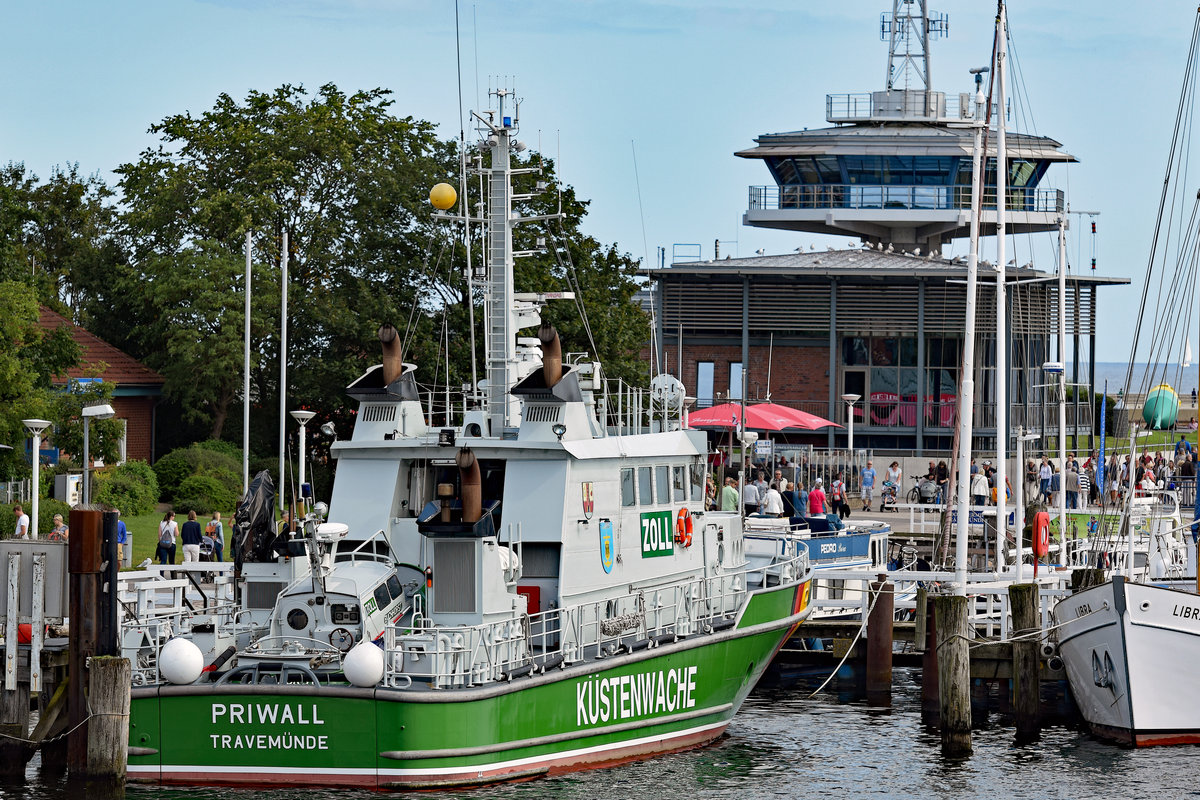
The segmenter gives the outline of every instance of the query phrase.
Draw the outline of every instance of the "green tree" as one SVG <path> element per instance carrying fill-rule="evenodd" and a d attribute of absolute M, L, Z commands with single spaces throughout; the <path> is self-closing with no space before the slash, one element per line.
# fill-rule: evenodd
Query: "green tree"
<path fill-rule="evenodd" d="M 129 349 L 165 374 L 167 396 L 185 408 L 185 419 L 208 424 L 210 437 L 219 437 L 241 386 L 242 293 L 240 283 L 245 232 L 253 232 L 256 269 L 253 279 L 253 397 L 269 410 L 278 396 L 279 311 L 282 233 L 288 234 L 290 396 L 300 403 L 332 410 L 342 405 L 341 390 L 362 368 L 363 349 L 379 322 L 399 318 L 414 290 L 431 224 L 427 188 L 453 171 L 452 146 L 437 139 L 430 123 L 392 115 L 389 93 L 379 89 L 347 94 L 328 84 L 311 95 L 301 87 L 286 85 L 270 93 L 252 91 L 242 103 L 222 94 L 209 112 L 171 116 L 149 129 L 162 140 L 133 163 L 119 166 L 132 268 L 115 283 L 149 288 L 153 301 L 134 317 Z"/>
<path fill-rule="evenodd" d="M 35 217 L 30 197 L 36 185 L 36 179 L 28 175 L 23 164 L 10 162 L 0 169 L 0 280 L 29 283 L 35 268 L 27 245 L 28 227 Z"/>
<path fill-rule="evenodd" d="M 0 332 L 0 442 L 14 449 L 8 450 L 0 449 L 0 476 L 13 476 L 27 474 L 28 466 L 25 460 L 25 442 L 29 434 L 20 420 L 30 418 L 55 419 L 50 416 L 53 402 L 50 386 L 51 376 L 62 373 L 79 361 L 79 349 L 63 330 L 47 334 L 38 324 L 39 308 L 35 289 L 28 284 L 16 281 L 0 281 Z"/>
<path fill-rule="evenodd" d="M 45 279 L 44 302 L 71 309 L 67 316 L 78 322 L 89 322 L 83 314 L 107 316 L 108 309 L 95 306 L 91 301 L 95 290 L 108 282 L 111 268 L 123 259 L 116 234 L 116 214 L 112 192 L 98 176 L 82 177 L 78 164 L 70 164 L 66 169 L 55 168 L 46 182 L 35 187 L 29 194 L 33 213 L 28 229 L 28 246 Z"/>
<path fill-rule="evenodd" d="M 84 450 L 84 421 L 81 413 L 85 407 L 111 403 L 115 386 L 111 383 L 95 380 L 87 382 L 73 382 L 67 390 L 52 393 L 50 405 L 51 413 L 50 419 L 55 423 L 53 438 L 55 444 L 62 451 L 76 457 L 81 463 Z M 120 441 L 124 433 L 123 423 L 115 418 L 107 419 L 92 418 L 88 423 L 88 442 L 89 458 L 107 463 L 118 461 L 120 454 Z M 97 364 L 92 367 L 98 372 L 102 372 L 105 365 Z"/>

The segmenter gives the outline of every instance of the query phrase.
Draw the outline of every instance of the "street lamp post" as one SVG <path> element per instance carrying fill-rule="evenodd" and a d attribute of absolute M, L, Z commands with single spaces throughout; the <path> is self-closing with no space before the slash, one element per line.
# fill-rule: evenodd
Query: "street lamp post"
<path fill-rule="evenodd" d="M 854 405 L 861 399 L 861 395 L 852 393 L 841 394 L 841 399 L 847 403 L 848 415 L 848 447 L 851 466 L 851 473 L 853 472 L 854 458 Z"/>
<path fill-rule="evenodd" d="M 30 539 L 37 539 L 40 489 L 40 453 L 41 435 L 44 430 L 51 425 L 51 421 L 40 419 L 26 419 L 21 421 L 32 436 L 32 502 L 30 528 L 27 533 Z"/>
<path fill-rule="evenodd" d="M 301 498 L 301 504 L 303 507 L 305 503 L 304 492 L 304 486 L 306 482 L 306 426 L 309 421 L 315 417 L 315 412 L 304 410 L 294 410 L 289 413 L 299 424 L 300 428 L 299 459 L 299 479 Z"/>
<path fill-rule="evenodd" d="M 113 407 L 107 404 L 84 407 L 81 413 L 84 423 L 84 470 L 83 493 L 83 506 L 90 505 L 90 425 L 90 419 L 105 419 L 112 418 L 115 414 Z"/>

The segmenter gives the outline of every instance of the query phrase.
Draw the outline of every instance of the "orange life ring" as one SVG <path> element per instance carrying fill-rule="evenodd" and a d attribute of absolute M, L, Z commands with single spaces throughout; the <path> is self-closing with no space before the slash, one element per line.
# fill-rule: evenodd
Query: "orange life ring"
<path fill-rule="evenodd" d="M 1032 547 L 1035 557 L 1042 557 L 1047 555 L 1049 551 L 1049 512 L 1042 511 L 1035 514 L 1033 524 L 1033 536 Z"/>
<path fill-rule="evenodd" d="M 693 523 L 690 511 L 686 508 L 681 508 L 677 515 L 677 527 L 675 541 L 681 544 L 685 547 L 691 547 L 693 538 Z"/>

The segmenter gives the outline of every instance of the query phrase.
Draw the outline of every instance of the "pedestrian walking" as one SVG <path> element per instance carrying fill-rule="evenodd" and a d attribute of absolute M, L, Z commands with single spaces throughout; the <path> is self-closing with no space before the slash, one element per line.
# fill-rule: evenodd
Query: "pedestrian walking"
<path fill-rule="evenodd" d="M 203 533 L 194 510 L 189 510 L 187 520 L 180 529 L 180 538 L 183 548 L 183 564 L 200 562 L 200 549 Z"/>
<path fill-rule="evenodd" d="M 176 549 L 176 539 L 178 531 L 178 526 L 175 520 L 175 515 L 174 511 L 168 511 L 159 526 L 158 539 L 156 554 L 160 565 L 175 565 Z"/>
<path fill-rule="evenodd" d="M 874 489 L 876 480 L 876 471 L 873 467 L 873 462 L 868 460 L 865 468 L 860 472 L 861 488 L 861 498 L 863 502 L 863 510 L 869 513 L 872 509 Z"/>

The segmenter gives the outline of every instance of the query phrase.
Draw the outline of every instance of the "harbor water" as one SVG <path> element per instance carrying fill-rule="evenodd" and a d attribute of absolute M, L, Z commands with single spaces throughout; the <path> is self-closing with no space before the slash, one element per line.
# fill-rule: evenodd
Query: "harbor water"
<path fill-rule="evenodd" d="M 750 697 L 724 737 L 708 747 L 642 762 L 521 783 L 467 790 L 421 793 L 421 797 L 480 800 L 531 800 L 535 798 L 577 798 L 581 800 L 695 798 L 1072 798 L 1109 797 L 1166 798 L 1200 797 L 1200 751 L 1193 747 L 1126 749 L 1100 742 L 1080 728 L 1050 726 L 1032 743 L 1016 745 L 1012 726 L 995 716 L 974 731 L 974 754 L 964 758 L 943 758 L 937 730 L 921 724 L 919 672 L 897 669 L 891 707 L 870 706 L 863 700 L 827 692 L 810 699 L 806 688 L 760 689 Z M 371 792 L 294 789 L 264 790 L 129 786 L 123 796 L 129 800 L 362 800 L 389 796 Z M 0 784 L 0 800 L 59 800 L 104 796 L 55 778 L 40 777 L 35 758 L 24 784 Z"/>

